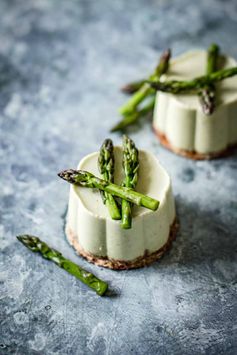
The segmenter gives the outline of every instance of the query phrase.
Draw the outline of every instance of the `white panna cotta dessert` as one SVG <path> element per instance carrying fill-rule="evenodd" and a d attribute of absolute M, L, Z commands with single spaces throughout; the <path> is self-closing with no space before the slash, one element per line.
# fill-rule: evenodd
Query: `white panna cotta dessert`
<path fill-rule="evenodd" d="M 205 115 L 202 110 L 198 95 L 192 94 L 179 94 L 175 95 L 161 92 L 157 92 L 156 104 L 154 109 L 153 126 L 155 131 L 163 145 L 176 153 L 195 159 L 209 159 L 226 154 L 230 148 L 237 144 L 237 76 L 235 76 L 224 80 L 215 85 L 216 89 L 216 107 L 212 115 Z M 196 77 L 204 75 L 207 61 L 207 52 L 199 50 L 186 53 L 171 61 L 168 73 L 162 77 L 162 80 L 190 80 Z M 218 68 L 222 69 L 230 67 L 236 66 L 236 61 L 229 57 L 221 57 L 220 55 Z"/>
<path fill-rule="evenodd" d="M 71 185 L 70 190 L 69 205 L 66 229 L 66 234 L 69 241 L 77 251 L 81 255 L 89 261 L 98 265 L 114 269 L 125 269 L 141 267 L 147 265 L 161 257 L 171 244 L 175 236 L 177 228 L 175 208 L 170 178 L 155 156 L 147 151 L 139 150 L 139 176 L 136 191 L 137 191 L 160 201 L 159 207 L 156 211 L 152 211 L 139 206 L 132 205 L 132 229 L 121 229 L 121 221 L 111 219 L 107 207 L 102 201 L 101 194 L 98 190 L 74 185 Z M 98 164 L 99 151 L 85 156 L 79 164 L 78 169 L 88 171 L 99 177 Z M 114 183 L 120 185 L 123 179 L 122 156 L 123 158 L 122 147 L 114 147 L 114 154 L 115 162 Z"/>

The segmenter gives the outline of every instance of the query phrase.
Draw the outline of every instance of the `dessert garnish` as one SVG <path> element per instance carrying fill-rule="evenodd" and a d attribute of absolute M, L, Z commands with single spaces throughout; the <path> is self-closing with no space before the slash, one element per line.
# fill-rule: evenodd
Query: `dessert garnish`
<path fill-rule="evenodd" d="M 85 270 L 78 265 L 66 258 L 58 251 L 48 246 L 45 242 L 41 241 L 38 237 L 27 235 L 21 235 L 16 238 L 22 243 L 29 249 L 34 252 L 37 252 L 41 254 L 43 258 L 47 259 L 54 262 L 57 265 L 69 273 L 74 276 L 89 287 L 99 295 L 102 296 L 105 294 L 108 288 L 108 284 L 101 280 L 91 273 Z"/>
<path fill-rule="evenodd" d="M 175 94 L 186 93 L 192 93 L 204 88 L 208 85 L 212 85 L 218 82 L 231 77 L 237 75 L 237 67 L 233 67 L 231 68 L 222 69 L 208 75 L 200 76 L 195 78 L 191 80 L 179 81 L 181 80 L 171 80 L 163 82 L 159 82 L 149 81 L 148 82 L 153 88 L 159 91 Z"/>
<path fill-rule="evenodd" d="M 83 187 L 92 188 L 98 189 L 109 193 L 115 196 L 128 201 L 136 205 L 141 206 L 154 211 L 158 209 L 159 201 L 136 191 L 130 188 L 121 186 L 118 185 L 99 178 L 93 174 L 87 171 L 81 170 L 68 169 L 63 171 L 58 174 L 59 177 L 72 184 L 78 185 Z"/>
<path fill-rule="evenodd" d="M 100 151 L 98 159 L 98 168 L 100 173 L 106 181 L 113 183 L 114 179 L 114 160 L 113 143 L 111 139 L 106 139 L 103 143 L 100 149 Z M 121 219 L 121 214 L 116 201 L 113 196 L 109 193 L 107 192 L 101 191 L 102 198 L 104 203 L 107 207 L 109 212 L 112 219 L 117 220 Z"/>
<path fill-rule="evenodd" d="M 175 237 L 178 226 L 176 218 L 175 205 L 170 177 L 153 154 L 145 150 L 138 150 L 133 141 L 128 137 L 124 135 L 122 146 L 113 147 L 114 159 L 114 179 L 107 179 L 98 163 L 105 160 L 105 156 L 99 159 L 101 152 L 108 155 L 108 162 L 112 149 L 112 143 L 108 139 L 103 143 L 101 151 L 95 151 L 85 156 L 80 160 L 77 170 L 70 169 L 60 172 L 59 176 L 71 184 L 69 195 L 68 210 L 65 228 L 66 235 L 69 242 L 79 254 L 90 262 L 100 266 L 118 270 L 130 269 L 145 266 L 160 258 L 168 249 Z M 101 192 L 110 194 L 116 202 L 121 214 L 121 221 L 112 219 L 108 209 L 101 198 Z M 103 168 L 109 168 L 106 163 Z M 146 207 L 144 208 L 136 207 L 135 205 Z M 159 205 L 163 207 L 158 209 Z"/>
<path fill-rule="evenodd" d="M 134 142 L 128 136 L 124 135 L 123 140 L 123 162 L 124 178 L 120 186 L 114 183 L 114 163 L 113 143 L 111 139 L 106 139 L 103 143 L 100 150 L 98 158 L 98 169 L 103 178 L 102 179 L 87 171 L 70 169 L 60 172 L 58 176 L 72 184 L 90 188 L 95 188 L 100 190 L 102 195 L 103 201 L 106 205 L 110 214 L 111 218 L 117 220 L 122 218 L 121 223 L 121 227 L 125 229 L 130 229 L 132 225 L 132 203 L 149 209 L 155 211 L 159 205 L 159 201 L 135 191 L 135 188 L 138 180 L 139 158 L 139 154 Z M 121 213 L 116 199 L 115 197 L 121 198 Z"/>
<path fill-rule="evenodd" d="M 200 101 L 204 114 L 209 115 L 211 115 L 214 111 L 216 105 L 215 94 L 215 86 L 214 84 L 210 84 L 205 87 L 198 93 L 200 100 Z M 207 61 L 206 74 L 208 75 L 214 72 L 219 68 L 217 68 L 219 52 L 219 48 L 216 44 L 212 44 L 208 49 L 207 57 Z"/>
<path fill-rule="evenodd" d="M 138 151 L 136 147 L 134 142 L 128 136 L 124 135 L 123 138 L 123 167 L 125 176 L 123 181 L 122 186 L 131 187 L 129 188 L 135 189 L 138 179 L 139 160 L 138 155 Z M 132 218 L 131 203 L 125 200 L 122 200 L 122 220 L 121 224 L 122 228 L 127 229 L 131 228 L 132 222 Z"/>
<path fill-rule="evenodd" d="M 129 188 L 135 189 L 138 179 L 139 159 L 139 155 L 138 150 L 135 145 L 135 144 L 128 136 L 124 135 L 123 138 L 123 167 L 125 176 L 122 185 Z M 127 229 L 131 228 L 132 218 L 131 203 L 124 199 L 123 198 L 121 207 L 122 211 L 122 219 L 121 224 L 122 228 Z"/>
<path fill-rule="evenodd" d="M 111 130 L 112 132 L 124 129 L 125 127 L 134 123 L 142 116 L 143 116 L 150 112 L 154 108 L 155 98 L 155 92 L 145 80 L 141 80 L 141 81 L 129 84 L 125 88 L 121 88 L 128 93 L 134 93 L 130 100 L 123 106 L 119 110 L 123 117 L 123 119 L 115 126 Z M 153 74 L 149 77 L 149 81 L 155 81 L 159 80 L 162 75 L 167 72 L 169 66 L 169 62 L 171 55 L 171 51 L 168 49 L 163 53 L 155 70 Z M 144 106 L 140 107 L 138 106 L 145 101 Z"/>
<path fill-rule="evenodd" d="M 210 115 L 214 112 L 216 104 L 215 95 L 215 83 L 222 80 L 229 78 L 237 74 L 237 67 L 234 67 L 217 71 L 217 67 L 219 52 L 219 47 L 215 44 L 211 44 L 208 50 L 207 57 L 206 75 L 195 78 L 189 81 L 171 80 L 173 81 L 160 81 L 161 76 L 167 72 L 169 68 L 170 51 L 165 51 L 161 57 L 160 62 L 152 76 L 151 76 L 146 80 L 141 80 L 127 84 L 122 89 L 123 92 L 133 95 L 124 106 L 121 107 L 119 111 L 123 116 L 122 120 L 111 129 L 112 132 L 122 130 L 128 126 L 134 124 L 142 117 L 153 111 L 155 103 L 155 97 L 156 91 L 161 91 L 173 94 L 192 93 L 196 94 L 199 96 L 202 109 L 205 115 Z"/>

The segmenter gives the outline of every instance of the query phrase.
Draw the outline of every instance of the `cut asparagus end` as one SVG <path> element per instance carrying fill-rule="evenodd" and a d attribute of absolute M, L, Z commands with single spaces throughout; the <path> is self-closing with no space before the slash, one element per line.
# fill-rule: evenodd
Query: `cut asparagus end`
<path fill-rule="evenodd" d="M 101 282 L 97 282 L 97 284 L 95 288 L 96 292 L 99 296 L 103 296 L 105 295 L 107 290 L 108 290 L 108 284 L 103 281 L 99 281 Z"/>
<path fill-rule="evenodd" d="M 142 206 L 154 211 L 156 211 L 158 209 L 159 205 L 159 201 L 150 197 L 146 196 L 145 196 L 141 198 L 141 204 Z"/>
<path fill-rule="evenodd" d="M 110 215 L 113 220 L 120 220 L 121 218 L 121 214 L 117 204 L 115 200 L 111 194 L 107 194 L 106 201 L 106 205 L 108 209 Z"/>
<path fill-rule="evenodd" d="M 128 201 L 124 200 L 122 200 L 122 212 L 121 227 L 124 229 L 130 229 L 132 225 L 132 212 L 131 205 Z"/>

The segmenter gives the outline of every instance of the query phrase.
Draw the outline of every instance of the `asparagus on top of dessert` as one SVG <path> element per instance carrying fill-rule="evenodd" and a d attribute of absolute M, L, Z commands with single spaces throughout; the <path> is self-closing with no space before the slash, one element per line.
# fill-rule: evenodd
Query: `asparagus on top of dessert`
<path fill-rule="evenodd" d="M 77 278 L 93 290 L 100 296 L 104 295 L 108 288 L 108 284 L 101 280 L 91 273 L 85 270 L 78 265 L 66 258 L 58 251 L 48 246 L 45 242 L 41 241 L 38 237 L 27 235 L 21 235 L 16 238 L 22 243 L 29 249 L 34 252 L 40 253 L 44 258 L 54 262 L 57 265 L 65 270 L 69 273 Z"/>
<path fill-rule="evenodd" d="M 155 100 L 154 99 L 154 90 L 147 84 L 146 80 L 141 80 L 141 81 L 133 83 L 128 84 L 126 88 L 123 88 L 123 91 L 130 92 L 135 92 L 134 94 L 128 102 L 120 108 L 119 112 L 123 115 L 123 119 L 115 126 L 110 131 L 115 131 L 120 130 L 131 124 L 135 123 L 141 116 L 143 116 L 153 109 Z M 155 70 L 153 74 L 149 78 L 150 81 L 159 80 L 162 75 L 167 72 L 169 66 L 169 62 L 171 54 L 171 51 L 168 49 L 163 53 Z M 139 110 L 138 109 L 139 104 L 145 100 L 150 97 L 151 96 L 150 100 Z"/>
<path fill-rule="evenodd" d="M 200 89 L 204 88 L 208 85 L 214 84 L 218 82 L 231 77 L 237 75 L 237 67 L 230 67 L 232 68 L 223 69 L 210 74 L 194 78 L 194 79 L 185 81 L 173 80 L 162 82 L 157 81 L 157 82 L 152 81 L 148 81 L 151 87 L 159 91 L 166 92 L 174 94 L 196 91 Z"/>
<path fill-rule="evenodd" d="M 146 115 L 154 109 L 155 99 L 155 91 L 152 91 L 151 88 L 162 91 L 174 94 L 187 93 L 194 93 L 199 95 L 203 111 L 207 115 L 212 114 L 215 108 L 215 83 L 237 74 L 237 68 L 235 67 L 221 70 L 216 73 L 219 53 L 219 48 L 216 44 L 212 44 L 209 48 L 208 51 L 206 75 L 189 81 L 184 81 L 174 80 L 166 82 L 160 82 L 160 78 L 162 74 L 166 73 L 169 67 L 170 54 L 170 50 L 164 52 L 161 57 L 160 62 L 155 71 L 148 80 L 141 80 L 130 83 L 124 86 L 121 90 L 126 93 L 130 94 L 134 94 L 126 104 L 120 108 L 120 112 L 123 116 L 121 121 L 111 129 L 112 132 L 122 130 L 128 126 L 136 123 L 139 118 Z M 146 84 L 150 84 L 150 90 L 148 85 Z"/>
<path fill-rule="evenodd" d="M 85 187 L 92 188 L 96 188 L 100 190 L 105 191 L 115 196 L 119 197 L 135 204 L 139 206 L 142 206 L 154 211 L 159 207 L 159 201 L 148 196 L 142 194 L 130 188 L 117 185 L 104 180 L 97 177 L 91 173 L 83 170 L 77 170 L 69 169 L 59 173 L 58 176 L 70 183 Z"/>
<path fill-rule="evenodd" d="M 134 143 L 128 136 L 124 135 L 123 138 L 123 166 L 125 177 L 122 186 L 125 186 L 134 189 L 137 183 L 138 179 L 139 159 L 138 155 L 138 151 Z M 122 219 L 121 224 L 122 228 L 127 229 L 131 228 L 132 218 L 131 203 L 123 199 L 122 202 Z"/>
<path fill-rule="evenodd" d="M 113 143 L 111 139 L 106 139 L 103 143 L 101 147 L 98 159 L 98 167 L 101 174 L 106 181 L 111 182 L 113 183 L 114 179 L 114 162 Z M 116 220 L 121 219 L 121 216 L 120 211 L 114 198 L 112 195 L 106 192 L 102 191 L 102 195 L 103 201 L 106 205 L 109 211 L 111 218 Z"/>
<path fill-rule="evenodd" d="M 149 99 L 147 103 L 139 110 L 134 110 L 134 112 L 124 116 L 122 120 L 115 125 L 111 130 L 111 132 L 119 131 L 137 122 L 139 118 L 144 116 L 146 115 L 153 110 L 155 103 L 155 95 L 152 95 Z"/>
<path fill-rule="evenodd" d="M 145 97 L 151 93 L 151 89 L 149 85 L 145 82 L 141 87 L 131 98 L 125 105 L 120 108 L 120 114 L 125 115 L 134 111 L 140 102 L 144 100 Z M 150 81 L 157 80 L 159 79 L 161 75 L 165 73 L 167 71 L 171 54 L 170 50 L 169 49 L 163 53 L 160 59 L 159 63 L 154 72 L 149 78 Z"/>
<path fill-rule="evenodd" d="M 143 79 L 141 80 L 135 81 L 124 85 L 121 89 L 122 92 L 126 94 L 133 94 L 140 89 L 145 82 L 145 80 Z"/>
<path fill-rule="evenodd" d="M 206 115 L 210 115 L 214 112 L 215 106 L 215 88 L 214 84 L 210 84 L 203 88 L 199 93 L 200 100 L 203 111 Z M 207 57 L 207 61 L 206 74 L 208 75 L 216 71 L 217 69 L 218 58 L 219 52 L 219 48 L 216 44 L 212 44 L 208 49 Z"/>

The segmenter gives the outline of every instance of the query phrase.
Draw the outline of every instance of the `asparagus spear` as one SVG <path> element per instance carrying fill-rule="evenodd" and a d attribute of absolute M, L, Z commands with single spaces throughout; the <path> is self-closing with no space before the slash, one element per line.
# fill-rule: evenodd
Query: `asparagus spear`
<path fill-rule="evenodd" d="M 108 284 L 101 280 L 91 273 L 83 269 L 79 266 L 73 262 L 67 259 L 58 251 L 48 246 L 45 242 L 41 241 L 38 237 L 27 235 L 21 235 L 16 238 L 22 243 L 29 249 L 34 252 L 38 252 L 46 259 L 53 261 L 57 265 L 65 270 L 69 273 L 77 278 L 93 290 L 100 296 L 104 295 L 108 288 Z"/>
<path fill-rule="evenodd" d="M 127 94 L 132 94 L 139 90 L 145 82 L 144 78 L 143 80 L 141 80 L 133 82 L 127 84 L 121 88 L 121 91 Z"/>
<path fill-rule="evenodd" d="M 125 175 L 125 178 L 122 186 L 125 186 L 134 189 L 137 183 L 138 178 L 139 160 L 138 155 L 138 151 L 134 143 L 128 136 L 124 135 L 123 138 L 123 167 Z M 127 229 L 131 228 L 132 220 L 131 203 L 123 199 L 122 202 L 122 219 L 121 224 L 122 228 Z"/>
<path fill-rule="evenodd" d="M 86 171 L 69 169 L 59 173 L 58 176 L 70 183 L 78 185 L 83 187 L 94 188 L 104 191 L 133 203 L 139 206 L 145 207 L 154 211 L 159 207 L 159 201 L 135 191 L 132 189 L 127 187 L 123 187 L 109 182 L 99 178 L 92 174 Z"/>
<path fill-rule="evenodd" d="M 155 96 L 153 96 L 149 101 L 143 108 L 139 110 L 135 110 L 134 112 L 123 117 L 121 121 L 116 124 L 111 130 L 111 132 L 119 131 L 122 130 L 128 126 L 133 124 L 133 123 L 137 122 L 139 118 L 146 115 L 153 110 L 155 103 Z"/>
<path fill-rule="evenodd" d="M 152 87 L 158 91 L 168 92 L 173 94 L 186 93 L 198 90 L 210 85 L 231 77 L 237 75 L 237 67 L 233 67 L 231 68 L 223 69 L 215 72 L 208 75 L 197 77 L 189 81 L 185 81 L 173 80 L 164 82 L 160 82 L 148 81 L 151 87 Z"/>
<path fill-rule="evenodd" d="M 213 43 L 214 44 L 211 44 L 208 50 L 208 56 L 207 65 L 206 74 L 208 75 L 216 71 L 217 69 L 218 58 L 219 52 L 219 46 L 217 44 Z"/>
<path fill-rule="evenodd" d="M 137 107 L 146 97 L 152 93 L 151 87 L 145 82 L 141 87 L 131 98 L 125 105 L 121 107 L 119 111 L 123 115 L 131 114 Z M 165 73 L 168 69 L 169 64 L 169 60 L 171 55 L 171 53 L 169 49 L 163 53 L 161 57 L 158 65 L 156 68 L 154 73 L 149 77 L 149 81 L 158 80 L 160 79 L 161 75 Z"/>
<path fill-rule="evenodd" d="M 203 111 L 206 115 L 210 115 L 214 112 L 215 106 L 215 88 L 214 84 L 210 84 L 203 88 L 199 93 L 200 100 L 203 110 Z M 219 48 L 216 44 L 212 44 L 208 49 L 207 62 L 206 74 L 208 75 L 216 71 L 217 69 L 217 65 L 219 52 Z"/>
<path fill-rule="evenodd" d="M 101 147 L 100 152 L 98 159 L 98 167 L 101 174 L 105 180 L 109 182 L 113 182 L 114 178 L 114 160 L 113 147 L 113 143 L 111 139 L 106 139 L 103 143 Z M 111 218 L 116 220 L 121 219 L 121 216 L 120 211 L 114 198 L 111 194 L 101 191 L 103 200 L 107 207 L 109 211 Z"/>

